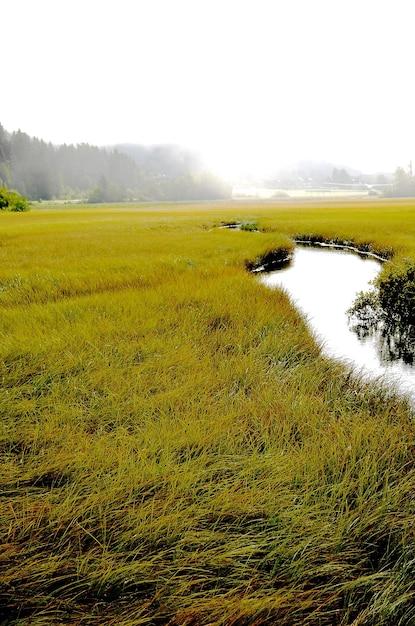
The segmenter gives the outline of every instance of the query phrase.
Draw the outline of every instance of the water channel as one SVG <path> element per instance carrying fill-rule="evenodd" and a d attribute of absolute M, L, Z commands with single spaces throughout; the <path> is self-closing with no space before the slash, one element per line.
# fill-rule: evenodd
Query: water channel
<path fill-rule="evenodd" d="M 378 275 L 382 265 L 376 260 L 350 252 L 297 246 L 292 261 L 285 268 L 261 274 L 260 280 L 269 287 L 283 288 L 289 295 L 291 299 L 305 315 L 314 334 L 321 343 L 323 352 L 331 357 L 346 361 L 362 374 L 374 377 L 380 377 L 410 397 L 411 403 L 415 406 L 415 366 L 407 363 L 400 359 L 389 360 L 378 332 L 366 337 L 361 337 L 349 327 L 347 311 L 352 305 L 357 294 L 370 288 L 370 282 Z"/>

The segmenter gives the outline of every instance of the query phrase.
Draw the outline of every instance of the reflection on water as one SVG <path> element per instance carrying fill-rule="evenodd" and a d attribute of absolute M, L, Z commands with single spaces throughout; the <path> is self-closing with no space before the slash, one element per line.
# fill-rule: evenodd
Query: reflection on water
<path fill-rule="evenodd" d="M 357 325 L 350 327 L 348 321 L 347 310 L 351 307 L 358 292 L 370 289 L 370 283 L 379 273 L 381 266 L 378 261 L 348 252 L 333 250 L 297 247 L 293 261 L 287 268 L 261 275 L 260 281 L 271 287 L 282 287 L 288 292 L 291 298 L 305 314 L 314 333 L 321 340 L 323 351 L 330 356 L 348 362 L 364 372 L 376 376 L 382 376 L 396 385 L 415 400 L 415 370 L 402 341 L 404 336 L 390 335 L 385 327 L 377 330 Z"/>
<path fill-rule="evenodd" d="M 377 352 L 380 362 L 387 365 L 391 362 L 401 361 L 404 365 L 415 366 L 415 329 L 413 325 L 406 326 L 395 323 L 389 323 L 379 320 L 375 320 L 371 323 L 353 316 L 350 321 L 350 328 L 358 337 L 362 341 L 366 340 L 370 338 Z"/>

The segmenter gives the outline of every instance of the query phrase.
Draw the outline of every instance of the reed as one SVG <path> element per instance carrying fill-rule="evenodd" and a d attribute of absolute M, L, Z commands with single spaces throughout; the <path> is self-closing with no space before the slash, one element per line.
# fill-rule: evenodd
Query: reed
<path fill-rule="evenodd" d="M 291 250 L 296 233 L 370 243 L 374 249 L 394 249 L 394 262 L 415 252 L 415 210 L 408 202 L 357 205 L 225 204 L 132 206 L 41 210 L 0 216 L 1 392 L 0 619 L 7 624 L 175 625 L 346 624 L 412 624 L 415 620 L 413 589 L 414 435 L 408 404 L 380 383 L 368 383 L 348 368 L 324 357 L 302 318 L 283 291 L 270 291 L 245 269 L 248 261 L 257 263 L 272 250 Z M 230 220 L 259 226 L 254 230 L 220 229 Z"/>

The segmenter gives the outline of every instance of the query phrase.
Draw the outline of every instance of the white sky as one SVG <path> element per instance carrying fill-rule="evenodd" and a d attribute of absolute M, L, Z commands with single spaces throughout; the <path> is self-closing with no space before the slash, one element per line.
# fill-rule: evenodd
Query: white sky
<path fill-rule="evenodd" d="M 332 161 L 371 172 L 381 170 L 394 171 L 398 165 L 406 167 L 415 154 L 414 5 L 412 0 L 229 0 L 1 0 L 1 63 L 0 122 L 7 131 L 19 130 L 54 143 L 87 143 L 99 145 L 125 142 L 146 144 L 175 143 L 198 150 L 222 172 L 275 170 L 279 165 L 302 158 Z"/>

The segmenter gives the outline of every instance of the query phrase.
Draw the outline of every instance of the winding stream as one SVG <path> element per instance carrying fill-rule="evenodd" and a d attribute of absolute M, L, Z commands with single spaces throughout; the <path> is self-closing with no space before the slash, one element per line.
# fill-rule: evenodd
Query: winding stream
<path fill-rule="evenodd" d="M 349 328 L 347 310 L 352 304 L 358 292 L 368 290 L 371 282 L 380 271 L 381 265 L 378 261 L 349 252 L 343 251 L 297 246 L 292 262 L 282 269 L 261 275 L 260 280 L 269 287 L 284 288 L 292 299 L 305 315 L 313 332 L 321 342 L 324 354 L 348 362 L 356 369 L 367 375 L 377 377 L 381 376 L 386 382 L 391 383 L 411 398 L 411 402 L 415 405 L 415 366 L 405 363 L 401 360 L 389 360 L 387 351 L 379 333 L 375 333 L 369 337 L 359 338 L 358 334 Z"/>

